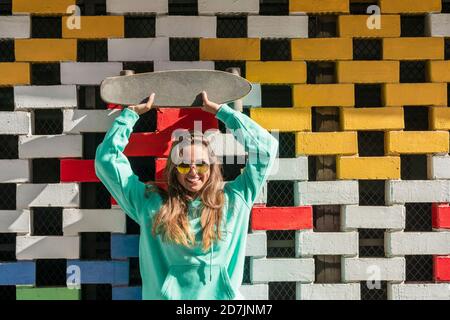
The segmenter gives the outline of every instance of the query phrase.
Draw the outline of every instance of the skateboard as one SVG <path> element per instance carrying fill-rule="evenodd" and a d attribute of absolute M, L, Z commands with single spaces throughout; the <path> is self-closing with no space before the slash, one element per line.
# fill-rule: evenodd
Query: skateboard
<path fill-rule="evenodd" d="M 160 107 L 198 107 L 203 105 L 202 93 L 203 90 L 207 92 L 209 100 L 219 104 L 226 103 L 240 99 L 248 94 L 251 90 L 252 86 L 250 82 L 244 78 L 228 72 L 213 70 L 189 69 L 191 70 L 178 70 L 151 72 L 111 77 L 104 79 L 101 84 L 100 91 L 101 98 L 107 103 L 122 105 L 134 105 L 146 102 L 150 94 L 154 91 L 155 95 L 154 105 Z"/>

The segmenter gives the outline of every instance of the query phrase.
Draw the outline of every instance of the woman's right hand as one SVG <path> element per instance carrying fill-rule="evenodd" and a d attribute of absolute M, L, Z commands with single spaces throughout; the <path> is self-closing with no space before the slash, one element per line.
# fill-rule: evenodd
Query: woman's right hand
<path fill-rule="evenodd" d="M 141 115 L 151 110 L 152 106 L 154 101 L 155 93 L 152 93 L 149 98 L 147 102 L 148 103 L 144 103 L 136 105 L 128 106 L 128 108 L 134 111 L 139 115 Z"/>

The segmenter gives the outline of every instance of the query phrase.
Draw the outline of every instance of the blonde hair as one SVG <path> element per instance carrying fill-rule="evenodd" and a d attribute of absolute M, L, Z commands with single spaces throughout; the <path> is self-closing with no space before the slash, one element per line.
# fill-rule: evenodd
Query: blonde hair
<path fill-rule="evenodd" d="M 215 156 L 211 148 L 208 140 L 204 138 L 202 133 L 194 132 L 189 132 L 189 135 L 185 135 L 173 143 L 170 152 L 164 173 L 168 183 L 168 191 L 163 191 L 160 189 L 164 199 L 163 205 L 155 216 L 153 222 L 152 233 L 154 236 L 160 233 L 164 241 L 169 241 L 186 246 L 190 247 L 195 244 L 195 235 L 191 232 L 188 217 L 188 205 L 189 195 L 187 190 L 178 182 L 177 176 L 176 161 L 172 159 L 174 154 L 179 154 L 184 147 L 189 147 L 197 143 L 199 143 L 208 150 L 210 169 L 210 175 L 201 190 L 199 195 L 202 209 L 200 222 L 203 230 L 202 241 L 202 246 L 205 251 L 209 249 L 213 241 L 217 239 L 223 239 L 220 230 L 222 219 L 222 211 L 224 204 L 223 180 L 222 169 Z"/>

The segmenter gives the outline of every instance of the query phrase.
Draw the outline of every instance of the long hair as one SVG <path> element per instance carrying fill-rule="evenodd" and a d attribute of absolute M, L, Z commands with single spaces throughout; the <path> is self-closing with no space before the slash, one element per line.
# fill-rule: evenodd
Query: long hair
<path fill-rule="evenodd" d="M 152 231 L 153 235 L 161 234 L 163 240 L 172 242 L 190 247 L 195 244 L 195 235 L 191 232 L 188 217 L 188 204 L 189 196 L 188 191 L 178 182 L 175 158 L 181 153 L 183 148 L 190 147 L 196 143 L 200 143 L 208 151 L 210 167 L 210 174 L 208 179 L 200 191 L 199 196 L 201 200 L 201 216 L 200 220 L 203 232 L 202 239 L 202 247 L 205 251 L 209 249 L 213 241 L 222 238 L 220 230 L 222 218 L 222 211 L 224 204 L 224 198 L 222 168 L 214 154 L 208 140 L 199 132 L 194 131 L 173 142 L 167 162 L 164 173 L 168 183 L 168 188 L 166 192 L 162 191 L 164 201 L 160 211 L 154 216 Z"/>

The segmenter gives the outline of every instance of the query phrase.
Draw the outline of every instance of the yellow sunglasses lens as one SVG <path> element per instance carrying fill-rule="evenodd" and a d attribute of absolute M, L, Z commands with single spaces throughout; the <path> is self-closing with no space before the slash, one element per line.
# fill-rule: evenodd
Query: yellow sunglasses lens
<path fill-rule="evenodd" d="M 186 164 L 181 164 L 177 166 L 177 169 L 179 173 L 185 175 L 183 174 L 188 174 L 190 170 L 190 166 Z"/>
<path fill-rule="evenodd" d="M 195 167 L 196 172 L 200 174 L 202 174 L 206 173 L 209 169 L 209 165 L 207 164 L 196 164 Z M 188 174 L 191 166 L 187 164 L 179 164 L 177 167 L 178 172 L 181 174 Z"/>
<path fill-rule="evenodd" d="M 209 169 L 209 165 L 207 164 L 199 164 L 197 165 L 196 166 L 196 170 L 199 174 L 203 174 L 207 172 Z"/>

